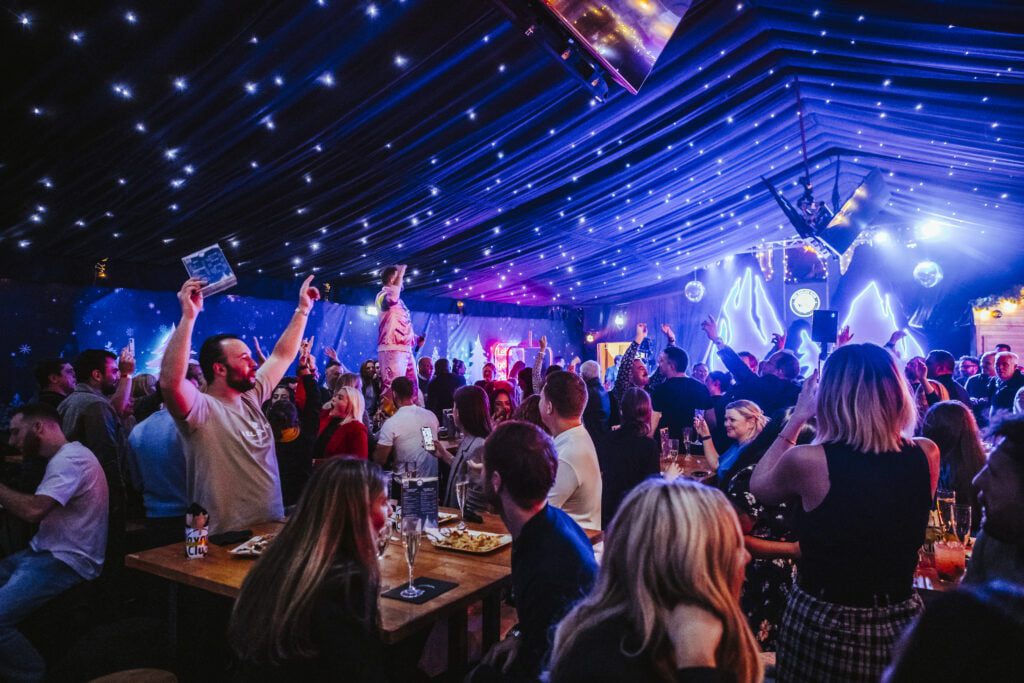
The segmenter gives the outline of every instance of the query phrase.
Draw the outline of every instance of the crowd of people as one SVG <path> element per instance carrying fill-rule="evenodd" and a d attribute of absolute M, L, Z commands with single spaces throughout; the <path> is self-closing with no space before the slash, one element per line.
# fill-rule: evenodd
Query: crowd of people
<path fill-rule="evenodd" d="M 288 521 L 245 580 L 227 635 L 243 677 L 327 680 L 344 668 L 353 680 L 389 680 L 397 675 L 375 634 L 379 583 L 375 535 L 386 526 L 388 470 L 439 478 L 440 505 L 455 505 L 454 481 L 470 478 L 466 518 L 486 512 L 498 514 L 512 536 L 511 591 L 518 623 L 469 675 L 473 681 L 536 680 L 545 671 L 552 681 L 759 681 L 765 676 L 761 652 L 776 652 L 778 681 L 880 681 L 952 680 L 936 662 L 950 656 L 947 626 L 962 617 L 980 625 L 992 638 L 971 637 L 996 681 L 1024 629 L 1024 383 L 1017 356 L 1006 346 L 977 358 L 933 350 L 925 358 L 898 358 L 899 331 L 883 346 L 853 343 L 848 329 L 820 368 L 805 368 L 779 335 L 761 356 L 728 346 L 712 316 L 700 325 L 715 350 L 714 363 L 693 365 L 668 324 L 660 326 L 667 342 L 655 358 L 645 323 L 616 364 L 603 372 L 597 361 L 557 363 L 543 336 L 533 366 L 519 362 L 504 377 L 489 363 L 476 384 L 467 383 L 465 362 L 415 356 L 422 345 L 401 299 L 404 265 L 383 269 L 378 354 L 351 373 L 328 348 L 323 379 L 305 325 L 319 294 L 309 278 L 300 286 L 295 312 L 269 355 L 228 333 L 205 338 L 192 361 L 193 330 L 203 307 L 202 281 L 190 279 L 180 289 L 181 318 L 168 341 L 158 377 L 136 374 L 132 352 L 84 351 L 72 362 L 56 359 L 39 362 L 37 399 L 13 412 L 9 442 L 24 458 L 18 483 L 0 488 L 4 519 L 0 565 L 0 679 L 42 680 L 45 661 L 17 628 L 27 616 L 78 584 L 95 581 L 116 603 L 130 517 L 144 518 L 143 548 L 181 542 L 186 509 L 195 502 L 208 511 L 210 535 L 273 520 Z M 972 507 L 976 538 L 966 583 L 925 610 L 912 582 L 939 488 Z M 681 439 L 705 457 L 712 475 L 701 482 L 662 473 L 663 443 Z M 604 530 L 600 565 L 585 530 Z M 456 446 L 441 441 L 441 429 L 460 437 Z"/>

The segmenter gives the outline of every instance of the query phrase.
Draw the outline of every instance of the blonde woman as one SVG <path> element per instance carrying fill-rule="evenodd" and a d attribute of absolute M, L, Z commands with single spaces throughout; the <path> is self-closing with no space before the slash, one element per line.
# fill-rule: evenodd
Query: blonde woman
<path fill-rule="evenodd" d="M 380 574 L 377 557 L 376 533 L 386 525 L 388 501 L 381 469 L 365 461 L 337 458 L 315 471 L 290 518 L 246 577 L 232 612 L 228 639 L 241 664 L 241 680 L 337 680 L 339 676 L 352 681 L 388 681 L 384 668 L 385 654 L 377 633 L 377 602 Z"/>
<path fill-rule="evenodd" d="M 750 491 L 761 503 L 773 505 L 793 498 L 798 514 L 794 522 L 800 543 L 797 583 L 790 594 L 778 636 L 777 681 L 877 681 L 890 660 L 897 638 L 922 609 L 921 599 L 913 592 L 913 579 L 939 474 L 939 450 L 931 440 L 911 437 L 917 420 L 916 401 L 890 352 L 871 344 L 848 344 L 837 349 L 825 362 L 819 390 L 817 371 L 805 383 L 792 416 L 751 475 Z M 800 431 L 813 416 L 817 419 L 817 434 L 812 444 L 795 446 Z"/>
<path fill-rule="evenodd" d="M 555 637 L 551 683 L 618 681 L 715 681 L 714 675 L 741 683 L 756 683 L 764 679 L 758 648 L 738 602 L 748 556 L 737 518 L 722 492 L 684 479 L 671 482 L 651 478 L 629 493 L 608 531 L 603 563 L 595 589 L 560 623 Z"/>
<path fill-rule="evenodd" d="M 368 459 L 368 431 L 362 420 L 365 407 L 363 394 L 352 386 L 341 386 L 335 393 L 329 408 L 321 411 L 319 434 L 314 449 L 314 461 L 339 455 L 351 456 L 363 459 Z"/>
<path fill-rule="evenodd" d="M 735 442 L 723 454 L 719 455 L 713 441 L 708 425 L 702 417 L 694 418 L 694 428 L 703 443 L 705 456 L 710 467 L 718 472 L 718 480 L 723 482 L 727 480 L 733 467 L 738 459 L 742 448 L 754 440 L 768 423 L 768 419 L 757 404 L 748 400 L 740 400 L 729 403 L 726 407 L 724 421 L 726 436 Z"/>

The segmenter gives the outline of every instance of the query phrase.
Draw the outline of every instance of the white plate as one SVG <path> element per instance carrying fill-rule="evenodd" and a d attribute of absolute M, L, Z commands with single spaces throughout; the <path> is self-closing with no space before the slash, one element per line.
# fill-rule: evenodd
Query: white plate
<path fill-rule="evenodd" d="M 269 543 L 275 536 L 273 533 L 266 535 L 260 535 L 254 536 L 242 544 L 229 551 L 230 554 L 241 557 L 257 557 L 261 555 L 269 544 Z"/>

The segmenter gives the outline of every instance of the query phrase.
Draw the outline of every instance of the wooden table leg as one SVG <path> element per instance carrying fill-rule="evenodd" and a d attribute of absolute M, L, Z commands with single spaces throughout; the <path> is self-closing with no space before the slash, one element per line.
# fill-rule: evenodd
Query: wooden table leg
<path fill-rule="evenodd" d="M 482 654 L 486 655 L 489 650 L 500 640 L 501 614 L 502 591 L 498 590 L 491 593 L 483 599 L 482 630 Z"/>
<path fill-rule="evenodd" d="M 448 679 L 452 681 L 461 681 L 467 672 L 468 662 L 468 646 L 467 633 L 468 625 L 467 610 L 463 607 L 449 615 L 448 620 Z"/>

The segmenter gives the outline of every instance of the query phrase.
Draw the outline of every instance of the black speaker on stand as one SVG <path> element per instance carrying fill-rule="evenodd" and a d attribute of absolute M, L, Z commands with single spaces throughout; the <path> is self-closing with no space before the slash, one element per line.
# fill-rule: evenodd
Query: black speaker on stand
<path fill-rule="evenodd" d="M 829 344 L 836 344 L 838 333 L 838 311 L 834 310 L 819 310 L 813 311 L 811 337 L 812 341 L 817 342 L 821 345 L 822 352 L 819 358 L 819 366 L 827 358 L 829 351 Z"/>

